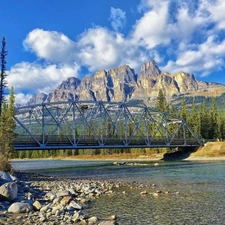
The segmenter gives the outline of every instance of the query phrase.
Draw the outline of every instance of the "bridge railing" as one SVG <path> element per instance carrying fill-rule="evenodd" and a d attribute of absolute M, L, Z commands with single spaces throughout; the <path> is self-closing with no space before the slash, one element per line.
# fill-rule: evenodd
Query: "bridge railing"
<path fill-rule="evenodd" d="M 183 139 L 175 138 L 170 142 L 164 139 L 160 138 L 149 139 L 148 137 L 141 136 L 143 137 L 133 137 L 127 140 L 123 138 L 106 138 L 98 137 L 82 136 L 78 137 L 74 140 L 68 138 L 68 136 L 60 135 L 47 136 L 43 139 L 41 135 L 35 137 L 35 139 L 28 135 L 22 135 L 17 138 L 15 145 L 16 148 L 20 148 L 25 147 L 23 148 L 35 147 L 40 148 L 44 146 L 47 147 L 52 147 L 52 149 L 55 145 L 58 149 L 61 145 L 62 146 L 73 148 L 77 148 L 87 146 L 85 147 L 97 146 L 106 147 L 110 146 L 131 147 L 145 147 L 152 146 L 156 147 L 158 146 L 162 147 L 181 146 L 187 146 L 185 145 L 193 146 L 200 145 L 194 138 L 188 138 L 184 141 Z"/>

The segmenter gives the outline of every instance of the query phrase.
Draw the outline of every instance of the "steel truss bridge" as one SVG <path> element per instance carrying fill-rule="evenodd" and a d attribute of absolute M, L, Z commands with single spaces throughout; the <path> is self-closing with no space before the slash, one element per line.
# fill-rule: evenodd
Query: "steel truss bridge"
<path fill-rule="evenodd" d="M 142 103 L 107 102 L 99 101 L 75 101 L 73 102 L 58 102 L 38 104 L 16 108 L 15 119 L 17 125 L 16 128 L 17 138 L 15 144 L 15 150 L 22 150 L 60 149 L 86 149 L 109 148 L 144 148 L 167 147 L 181 147 L 200 146 L 202 143 L 184 120 L 164 112 L 159 111 L 153 108 L 148 107 Z"/>

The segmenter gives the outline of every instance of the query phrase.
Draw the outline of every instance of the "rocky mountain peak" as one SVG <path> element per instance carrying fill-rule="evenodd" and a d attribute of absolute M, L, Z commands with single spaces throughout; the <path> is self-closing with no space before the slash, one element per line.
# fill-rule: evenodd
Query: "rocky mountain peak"
<path fill-rule="evenodd" d="M 64 81 L 56 88 L 59 89 L 65 89 L 69 90 L 68 89 L 72 90 L 76 90 L 79 85 L 81 81 L 77 78 L 73 77 L 69 77 L 71 78 L 66 78 L 68 79 Z"/>
<path fill-rule="evenodd" d="M 159 69 L 157 64 L 154 60 L 150 60 L 152 61 L 149 61 L 142 65 L 140 73 L 139 78 L 152 77 L 154 78 L 160 75 L 161 73 L 160 69 Z"/>
<path fill-rule="evenodd" d="M 182 72 L 174 74 L 171 74 L 167 72 L 161 72 L 154 60 L 151 60 L 142 65 L 140 74 L 138 77 L 134 70 L 127 65 L 123 65 L 117 68 L 114 68 L 107 71 L 103 69 L 96 71 L 94 75 L 87 75 L 81 80 L 74 77 L 71 77 L 61 83 L 57 88 L 47 95 L 40 93 L 33 96 L 27 104 L 30 105 L 45 102 L 54 102 L 80 100 L 91 100 L 96 101 L 100 100 L 105 101 L 124 101 L 141 99 L 145 104 L 153 106 L 156 102 L 159 90 L 162 89 L 166 98 L 176 101 L 176 97 L 179 101 L 180 96 L 211 96 L 217 94 L 225 93 L 225 85 L 200 81 L 196 80 L 193 74 Z"/>
<path fill-rule="evenodd" d="M 28 101 L 27 105 L 32 105 L 42 103 L 46 101 L 47 97 L 47 95 L 43 93 L 37 93 L 39 94 L 32 95 L 31 99 Z"/>
<path fill-rule="evenodd" d="M 117 68 L 111 69 L 108 72 L 108 73 L 111 77 L 116 79 L 119 80 L 120 83 L 136 83 L 137 77 L 133 69 L 132 69 L 127 65 L 123 65 Z"/>

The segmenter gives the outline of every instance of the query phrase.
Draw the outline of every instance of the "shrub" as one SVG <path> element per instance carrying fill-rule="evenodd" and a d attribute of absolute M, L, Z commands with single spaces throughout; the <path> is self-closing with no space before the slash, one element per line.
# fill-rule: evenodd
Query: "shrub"
<path fill-rule="evenodd" d="M 12 166 L 10 164 L 9 160 L 3 156 L 1 154 L 0 157 L 0 171 L 8 172 L 12 172 Z"/>

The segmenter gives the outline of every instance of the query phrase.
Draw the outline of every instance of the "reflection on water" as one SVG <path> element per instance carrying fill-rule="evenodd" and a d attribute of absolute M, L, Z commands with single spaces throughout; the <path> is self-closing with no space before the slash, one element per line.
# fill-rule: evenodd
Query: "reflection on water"
<path fill-rule="evenodd" d="M 159 166 L 155 166 L 153 162 L 143 162 L 143 165 L 135 166 L 116 166 L 112 165 L 112 161 L 81 161 L 59 160 L 33 160 L 25 161 L 21 160 L 12 162 L 14 168 L 18 170 L 25 170 L 55 176 L 100 179 L 108 179 L 131 182 L 137 182 L 147 184 L 157 183 L 157 190 L 169 190 L 170 194 L 162 194 L 156 197 L 149 194 L 144 196 L 140 195 L 141 189 L 131 189 L 125 188 L 126 194 L 122 194 L 122 190 L 118 190 L 115 195 L 102 197 L 92 202 L 92 207 L 86 210 L 89 215 L 96 215 L 103 218 L 114 214 L 118 216 L 120 225 L 137 224 L 143 225 L 152 224 L 217 224 L 225 224 L 224 220 L 225 204 L 225 194 L 224 190 L 225 180 L 225 161 L 201 162 L 182 161 L 170 162 L 159 162 Z M 180 193 L 178 196 L 176 192 Z"/>

